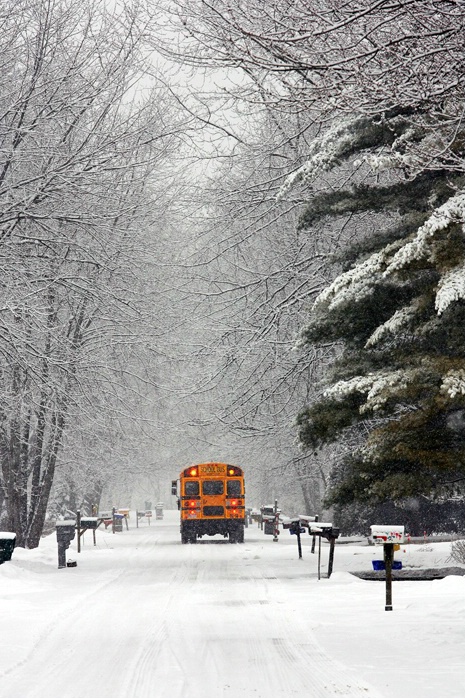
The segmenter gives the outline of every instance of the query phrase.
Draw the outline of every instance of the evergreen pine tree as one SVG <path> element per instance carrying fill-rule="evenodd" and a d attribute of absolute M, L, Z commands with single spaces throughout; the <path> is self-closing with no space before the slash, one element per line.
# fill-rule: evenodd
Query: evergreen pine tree
<path fill-rule="evenodd" d="M 360 234 L 339 260 L 343 270 L 314 301 L 309 322 L 302 332 L 301 344 L 335 343 L 339 351 L 320 395 L 298 417 L 300 440 L 312 450 L 345 437 L 356 443 L 334 477 L 328 501 L 340 505 L 352 502 L 373 502 L 448 491 L 459 486 L 465 475 L 465 183 L 463 170 L 427 160 L 428 145 L 432 137 L 425 120 L 410 112 L 397 110 L 379 117 L 344 119 L 315 142 L 309 160 L 284 184 L 284 190 L 299 181 L 309 184 L 322 173 L 350 163 L 367 176 L 347 189 L 332 189 L 313 196 L 301 218 L 300 229 L 307 231 L 320 222 L 350 214 L 361 222 L 368 212 L 376 216 L 379 232 L 364 237 Z M 449 152 L 461 153 L 463 134 L 457 133 Z"/>

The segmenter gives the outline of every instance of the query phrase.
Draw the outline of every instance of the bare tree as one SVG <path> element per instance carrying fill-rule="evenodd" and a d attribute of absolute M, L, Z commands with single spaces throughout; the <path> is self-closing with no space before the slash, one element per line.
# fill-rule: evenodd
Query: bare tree
<path fill-rule="evenodd" d="M 158 235 L 154 195 L 162 207 L 170 176 L 163 164 L 175 147 L 181 126 L 166 90 L 145 80 L 145 98 L 135 90 L 144 68 L 144 38 L 148 20 L 138 3 L 126 3 L 122 9 L 109 10 L 105 3 L 44 0 L 34 4 L 21 0 L 3 6 L 0 20 L 3 69 L 0 80 L 0 254 L 4 271 L 0 287 L 0 365 L 2 405 L 0 429 L 1 487 L 7 500 L 8 526 L 16 532 L 19 545 L 37 547 L 57 467 L 69 458 L 70 434 L 84 428 L 90 443 L 145 414 L 140 405 L 147 404 L 147 374 L 152 374 L 156 322 L 152 306 L 154 295 L 145 286 L 156 249 L 149 239 Z"/>
<path fill-rule="evenodd" d="M 240 85 L 240 96 L 255 102 L 259 90 L 273 108 L 287 113 L 300 111 L 320 123 L 345 115 L 380 115 L 393 109 L 409 113 L 414 122 L 431 136 L 420 145 L 411 141 L 404 144 L 412 172 L 441 164 L 453 168 L 463 169 L 463 155 L 454 138 L 463 121 L 464 83 L 462 67 L 464 55 L 463 36 L 465 17 L 463 4 L 454 0 L 439 3 L 435 0 L 397 0 L 390 2 L 365 0 L 349 3 L 320 0 L 316 2 L 249 0 L 242 2 L 200 0 L 192 1 L 177 0 L 169 3 L 174 28 L 181 40 L 167 42 L 164 47 L 165 53 L 182 55 L 184 60 L 196 65 L 232 67 L 241 71 L 245 77 Z"/>

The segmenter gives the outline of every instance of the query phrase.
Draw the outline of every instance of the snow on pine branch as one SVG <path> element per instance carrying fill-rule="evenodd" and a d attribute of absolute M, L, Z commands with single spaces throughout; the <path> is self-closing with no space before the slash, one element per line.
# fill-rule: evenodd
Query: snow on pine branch
<path fill-rule="evenodd" d="M 347 117 L 340 120 L 323 134 L 312 141 L 308 154 L 308 160 L 300 167 L 286 178 L 276 197 L 279 201 L 297 182 L 308 182 L 314 179 L 321 172 L 328 171 L 346 157 L 353 150 L 362 150 L 368 146 L 367 140 L 362 137 L 375 124 L 364 117 Z M 388 169 L 395 169 L 408 167 L 412 168 L 415 164 L 412 154 L 405 150 L 407 145 L 418 137 L 418 130 L 414 125 L 404 129 L 404 116 L 389 119 L 390 128 L 392 132 L 398 129 L 402 132 L 397 136 L 388 149 L 382 152 L 365 154 L 353 162 L 354 167 L 359 167 L 364 161 L 372 171 L 377 172 Z M 382 126 L 377 123 L 378 129 Z"/>
<path fill-rule="evenodd" d="M 387 373 L 370 373 L 366 376 L 358 376 L 346 381 L 339 381 L 325 391 L 324 396 L 338 399 L 342 399 L 348 395 L 357 392 L 362 394 L 367 393 L 367 398 L 365 404 L 360 407 L 360 412 L 363 413 L 369 410 L 375 411 L 381 409 L 389 398 L 393 395 L 397 395 L 400 390 L 405 390 L 410 382 L 413 382 L 418 375 L 418 371 L 414 370 L 409 371 L 402 370 L 398 370 Z"/>
<path fill-rule="evenodd" d="M 388 276 L 400 270 L 413 261 L 421 258 L 427 256 L 430 250 L 430 246 L 431 240 L 436 233 L 446 228 L 453 222 L 465 222 L 465 193 L 458 193 L 452 197 L 441 206 L 435 210 L 425 223 L 419 228 L 413 240 L 403 245 L 392 258 L 383 275 Z"/>
<path fill-rule="evenodd" d="M 451 270 L 441 279 L 436 296 L 435 305 L 438 315 L 441 315 L 451 303 L 455 302 L 465 297 L 465 265 L 462 265 Z"/>
<path fill-rule="evenodd" d="M 358 120 L 353 118 L 345 118 L 340 121 L 321 136 L 313 141 L 310 146 L 309 155 L 309 159 L 300 167 L 286 178 L 277 195 L 277 200 L 279 200 L 296 184 L 301 181 L 306 182 L 311 181 L 319 172 L 330 170 L 333 165 L 336 164 L 340 156 L 354 140 L 354 134 L 351 130 Z"/>
<path fill-rule="evenodd" d="M 419 306 L 419 299 L 415 299 L 412 303 L 398 310 L 384 323 L 377 328 L 368 339 L 365 345 L 366 349 L 375 345 L 388 334 L 392 334 L 405 325 L 409 320 L 415 316 Z"/>
<path fill-rule="evenodd" d="M 459 369 L 457 370 L 450 370 L 443 378 L 441 386 L 441 392 L 446 393 L 450 398 L 454 398 L 457 395 L 465 395 L 465 369 Z"/>
<path fill-rule="evenodd" d="M 365 162 L 373 172 L 380 172 L 390 169 L 394 169 L 402 167 L 412 166 L 413 162 L 411 154 L 404 152 L 399 152 L 399 149 L 403 149 L 405 145 L 417 135 L 416 129 L 411 127 L 397 137 L 388 151 L 380 153 L 370 153 L 354 161 L 354 167 L 360 166 L 362 162 Z"/>
<path fill-rule="evenodd" d="M 406 243 L 399 241 L 393 242 L 344 273 L 340 274 L 331 284 L 318 295 L 313 304 L 313 310 L 327 303 L 329 310 L 344 302 L 365 296 L 371 292 L 378 279 L 388 277 L 411 262 L 427 255 L 430 251 L 430 244 L 434 235 L 452 223 L 465 221 L 465 193 L 458 193 L 433 212 L 429 219 L 418 229 L 414 239 Z M 465 266 L 460 266 L 446 273 L 439 285 L 436 300 L 436 309 L 439 315 L 453 302 L 465 297 Z M 415 308 L 414 304 L 398 311 L 383 325 L 378 328 L 369 339 L 366 346 L 372 346 L 389 331 L 393 331 L 412 316 Z"/>
<path fill-rule="evenodd" d="M 370 293 L 372 289 L 377 276 L 380 277 L 388 259 L 393 251 L 397 250 L 399 246 L 399 242 L 395 242 L 388 245 L 382 250 L 373 254 L 367 259 L 356 265 L 351 269 L 341 274 L 325 289 L 316 298 L 313 305 L 313 310 L 321 305 L 329 302 L 329 308 L 331 309 L 344 302 L 356 298 L 360 298 Z"/>

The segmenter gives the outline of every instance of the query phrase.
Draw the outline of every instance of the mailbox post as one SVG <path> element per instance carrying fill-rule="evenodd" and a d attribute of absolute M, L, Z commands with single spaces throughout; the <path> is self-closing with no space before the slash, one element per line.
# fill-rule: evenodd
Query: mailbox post
<path fill-rule="evenodd" d="M 384 560 L 385 564 L 386 582 L 386 601 L 385 610 L 387 611 L 393 611 L 392 602 L 392 566 L 394 555 L 394 543 L 388 543 L 383 545 Z"/>
<path fill-rule="evenodd" d="M 319 539 L 318 554 L 318 579 L 320 579 L 321 555 L 321 538 L 325 538 L 329 543 L 330 546 L 327 576 L 329 580 L 333 570 L 334 554 L 335 543 L 340 534 L 340 529 L 333 526 L 333 523 L 321 523 L 317 522 L 317 517 L 313 517 L 300 515 L 299 517 L 291 519 L 287 518 L 283 519 L 283 528 L 288 529 L 291 534 L 296 535 L 298 547 L 299 559 L 302 558 L 301 534 L 307 529 L 309 534 Z"/>
<path fill-rule="evenodd" d="M 301 523 L 300 518 L 295 518 L 291 519 L 285 519 L 283 522 L 283 529 L 289 529 L 290 535 L 296 535 L 297 542 L 298 546 L 298 551 L 299 559 L 302 559 L 301 533 L 305 531 L 305 528 L 303 528 Z"/>
<path fill-rule="evenodd" d="M 280 510 L 278 510 L 278 503 L 277 499 L 275 499 L 274 506 L 274 512 L 273 533 L 273 542 L 278 542 L 279 538 L 278 539 L 279 531 L 279 514 Z"/>
<path fill-rule="evenodd" d="M 383 545 L 383 556 L 385 568 L 386 584 L 386 596 L 385 611 L 393 611 L 392 600 L 392 571 L 394 556 L 394 545 L 404 543 L 405 526 L 391 526 L 371 525 L 371 533 L 374 543 Z"/>
<path fill-rule="evenodd" d="M 75 537 L 75 520 L 63 520 L 56 522 L 56 530 L 58 549 L 58 568 L 61 569 L 66 567 L 66 549 L 69 548 L 70 543 Z"/>
<path fill-rule="evenodd" d="M 81 538 L 86 530 L 92 530 L 93 536 L 93 541 L 94 547 L 96 544 L 96 530 L 98 526 L 99 522 L 98 517 L 82 517 L 78 509 L 77 514 L 76 527 L 78 531 L 77 550 L 79 554 L 81 551 Z"/>
<path fill-rule="evenodd" d="M 333 526 L 333 523 L 325 523 L 316 521 L 313 523 L 308 522 L 309 534 L 318 536 L 319 540 L 318 565 L 318 579 L 320 579 L 321 551 L 321 539 L 324 538 L 328 541 L 330 545 L 327 576 L 329 580 L 333 570 L 334 556 L 335 543 L 340 534 L 340 529 Z"/>

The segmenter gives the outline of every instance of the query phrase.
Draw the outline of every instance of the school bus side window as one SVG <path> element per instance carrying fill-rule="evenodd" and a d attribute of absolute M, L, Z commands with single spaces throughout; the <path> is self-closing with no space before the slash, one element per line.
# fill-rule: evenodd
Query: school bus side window
<path fill-rule="evenodd" d="M 188 496 L 194 496 L 199 495 L 199 482 L 197 481 L 186 480 L 185 485 L 185 494 Z"/>
<path fill-rule="evenodd" d="M 227 483 L 227 495 L 230 496 L 236 496 L 236 497 L 241 495 L 241 484 L 240 480 L 228 480 Z"/>
<path fill-rule="evenodd" d="M 219 480 L 205 480 L 202 484 L 202 490 L 204 495 L 223 495 L 224 491 L 223 481 Z"/>

